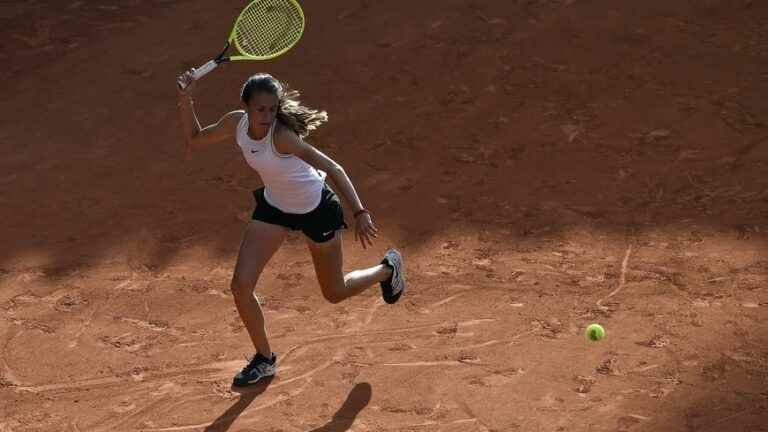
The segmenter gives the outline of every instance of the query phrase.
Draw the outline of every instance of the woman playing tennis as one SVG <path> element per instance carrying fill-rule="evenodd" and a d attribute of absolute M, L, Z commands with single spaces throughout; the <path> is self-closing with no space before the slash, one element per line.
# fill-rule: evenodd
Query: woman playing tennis
<path fill-rule="evenodd" d="M 245 81 L 241 93 L 243 109 L 227 113 L 216 123 L 202 128 L 194 111 L 191 95 L 195 83 L 192 68 L 177 79 L 184 89 L 178 87 L 180 112 L 187 154 L 211 144 L 235 140 L 249 166 L 256 170 L 265 185 L 254 192 L 255 207 L 241 243 L 230 288 L 238 311 L 257 353 L 234 378 L 234 385 L 247 385 L 277 373 L 276 355 L 269 345 L 262 308 L 254 294 L 255 286 L 266 264 L 282 244 L 290 230 L 301 230 L 305 235 L 323 297 L 332 303 L 338 303 L 379 283 L 385 303 L 395 303 L 403 293 L 406 285 L 402 256 L 397 250 L 389 249 L 379 265 L 343 274 L 342 229 L 347 228 L 339 198 L 325 181 L 330 177 L 354 211 L 355 237 L 364 248 L 372 246 L 378 232 L 372 221 L 371 214 L 362 204 L 345 170 L 336 162 L 302 139 L 328 119 L 326 112 L 305 107 L 298 101 L 299 92 L 288 89 L 270 74 L 256 74 Z"/>

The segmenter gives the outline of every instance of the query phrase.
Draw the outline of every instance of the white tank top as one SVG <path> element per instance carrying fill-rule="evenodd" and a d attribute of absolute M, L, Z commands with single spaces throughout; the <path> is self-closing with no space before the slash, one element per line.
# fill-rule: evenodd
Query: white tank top
<path fill-rule="evenodd" d="M 265 186 L 264 197 L 269 204 L 286 213 L 301 214 L 307 213 L 315 209 L 321 201 L 323 186 L 327 175 L 324 171 L 316 169 L 297 156 L 278 154 L 273 143 L 273 135 L 277 120 L 273 122 L 266 136 L 258 141 L 249 137 L 248 132 L 249 123 L 247 114 L 241 118 L 237 128 L 236 140 L 249 166 L 256 170 L 263 181 Z"/>

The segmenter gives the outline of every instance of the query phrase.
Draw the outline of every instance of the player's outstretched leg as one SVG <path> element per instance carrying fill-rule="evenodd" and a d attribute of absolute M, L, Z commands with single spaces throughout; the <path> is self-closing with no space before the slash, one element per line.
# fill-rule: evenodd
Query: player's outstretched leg
<path fill-rule="evenodd" d="M 343 262 L 342 235 L 340 230 L 335 233 L 334 238 L 322 243 L 315 242 L 308 238 L 307 243 L 311 253 L 317 277 L 324 297 L 331 303 L 338 303 L 348 298 L 356 295 L 379 283 L 382 289 L 382 295 L 387 303 L 395 303 L 403 293 L 405 288 L 405 277 L 402 255 L 396 250 L 392 249 L 387 252 L 381 263 L 373 267 L 353 271 L 344 275 L 342 269 Z"/>

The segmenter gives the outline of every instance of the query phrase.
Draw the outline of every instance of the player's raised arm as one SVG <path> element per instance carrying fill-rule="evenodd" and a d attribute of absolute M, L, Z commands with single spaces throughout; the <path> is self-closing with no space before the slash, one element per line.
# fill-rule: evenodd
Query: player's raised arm
<path fill-rule="evenodd" d="M 179 101 L 178 105 L 180 112 L 182 128 L 185 143 L 186 157 L 190 158 L 193 151 L 204 147 L 210 144 L 218 143 L 233 138 L 236 125 L 244 113 L 243 111 L 233 111 L 226 114 L 215 123 L 204 127 L 201 126 L 197 118 L 194 108 L 194 103 L 191 96 L 194 85 L 194 79 L 192 79 L 193 69 L 181 75 L 178 79 L 178 83 L 185 83 L 184 90 L 177 86 Z"/>

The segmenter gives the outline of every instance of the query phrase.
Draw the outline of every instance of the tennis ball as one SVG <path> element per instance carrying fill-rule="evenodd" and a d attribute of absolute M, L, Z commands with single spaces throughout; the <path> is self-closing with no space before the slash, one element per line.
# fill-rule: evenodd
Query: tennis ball
<path fill-rule="evenodd" d="M 592 324 L 587 327 L 586 331 L 586 335 L 589 340 L 594 341 L 598 341 L 604 338 L 605 334 L 605 330 L 601 325 L 597 324 Z"/>

